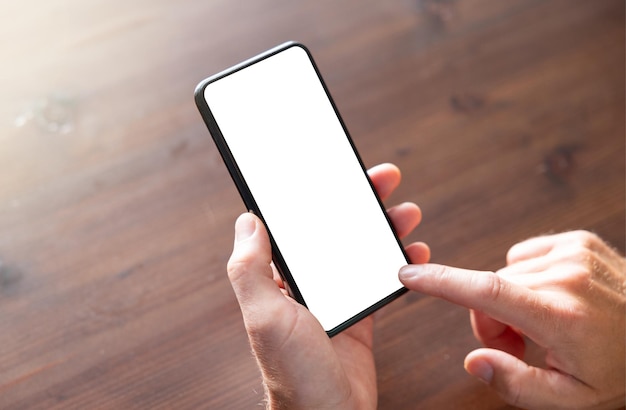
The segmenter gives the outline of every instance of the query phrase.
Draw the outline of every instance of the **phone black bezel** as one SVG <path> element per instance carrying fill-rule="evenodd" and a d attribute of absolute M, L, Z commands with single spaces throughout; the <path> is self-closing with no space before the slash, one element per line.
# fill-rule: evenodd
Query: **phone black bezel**
<path fill-rule="evenodd" d="M 408 264 L 409 259 L 380 198 L 369 176 L 361 158 L 344 123 L 316 64 L 309 50 L 301 43 L 290 41 L 277 46 L 205 79 L 199 83 L 194 92 L 195 102 L 206 125 L 246 207 L 262 220 L 268 232 L 272 249 L 274 264 L 285 282 L 288 291 L 295 300 L 306 307 L 306 303 L 273 238 L 270 227 L 268 227 L 258 206 L 236 162 L 204 97 L 205 89 L 207 85 L 288 49 L 292 47 L 300 47 L 305 51 L 312 65 L 330 103 L 336 115 L 365 176 L 385 218 Z M 402 287 L 356 315 L 346 320 L 334 328 L 326 331 L 329 337 L 333 336 L 344 330 L 405 293 L 407 289 Z"/>

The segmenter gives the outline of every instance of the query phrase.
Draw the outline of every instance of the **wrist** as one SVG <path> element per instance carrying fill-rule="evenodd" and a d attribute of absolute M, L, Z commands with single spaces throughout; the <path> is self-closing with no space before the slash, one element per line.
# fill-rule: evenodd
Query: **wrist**
<path fill-rule="evenodd" d="M 360 406 L 349 398 L 345 401 L 332 403 L 324 403 L 320 402 L 310 403 L 303 403 L 296 397 L 285 390 L 277 390 L 269 389 L 265 385 L 265 400 L 266 410 L 310 410 L 322 408 L 326 409 L 357 410 L 364 410 L 364 407 Z M 376 409 L 376 404 L 373 404 L 371 408 Z"/>

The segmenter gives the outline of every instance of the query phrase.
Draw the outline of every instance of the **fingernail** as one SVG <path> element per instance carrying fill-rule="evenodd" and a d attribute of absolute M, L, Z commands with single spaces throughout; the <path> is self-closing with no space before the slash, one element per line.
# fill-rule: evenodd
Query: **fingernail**
<path fill-rule="evenodd" d="M 235 226 L 235 241 L 239 242 L 247 239 L 253 235 L 256 229 L 256 223 L 253 216 L 248 213 L 241 215 L 237 220 Z"/>
<path fill-rule="evenodd" d="M 487 362 L 483 360 L 476 360 L 471 363 L 471 366 L 466 367 L 466 370 L 472 375 L 478 378 L 486 384 L 490 384 L 493 378 L 494 371 L 492 366 Z"/>
<path fill-rule="evenodd" d="M 400 280 L 407 280 L 420 276 L 424 271 L 424 270 L 423 266 L 419 265 L 406 265 L 401 268 L 399 272 L 399 276 Z"/>

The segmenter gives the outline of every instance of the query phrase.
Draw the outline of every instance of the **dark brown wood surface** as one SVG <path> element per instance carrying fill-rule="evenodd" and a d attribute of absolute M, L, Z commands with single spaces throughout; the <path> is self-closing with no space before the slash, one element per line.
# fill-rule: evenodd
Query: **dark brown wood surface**
<path fill-rule="evenodd" d="M 257 408 L 262 398 L 260 378 L 249 349 L 236 300 L 224 272 L 231 248 L 233 221 L 245 209 L 193 104 L 192 91 L 201 79 L 286 40 L 300 40 L 311 49 L 366 165 L 392 161 L 403 169 L 404 183 L 388 202 L 414 201 L 422 207 L 425 221 L 407 241 L 422 239 L 431 245 L 433 261 L 475 269 L 501 268 L 508 247 L 533 235 L 580 228 L 595 231 L 623 253 L 625 245 L 624 0 L 538 0 L 248 1 L 204 0 L 123 2 L 119 1 L 40 0 L 28 2 L 5 2 L 0 13 L 0 306 L 0 409 L 103 408 L 185 408 L 238 409 Z M 463 357 L 479 344 L 473 339 L 466 309 L 411 293 L 376 313 L 375 346 L 381 409 L 508 409 L 495 394 L 463 371 Z"/>

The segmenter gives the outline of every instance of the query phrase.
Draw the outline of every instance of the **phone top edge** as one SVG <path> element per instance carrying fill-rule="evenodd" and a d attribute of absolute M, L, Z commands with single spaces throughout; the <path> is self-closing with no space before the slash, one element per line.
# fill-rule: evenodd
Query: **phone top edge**
<path fill-rule="evenodd" d="M 256 55 L 230 67 L 220 71 L 217 73 L 206 78 L 199 83 L 194 90 L 194 94 L 197 105 L 202 102 L 204 98 L 204 90 L 208 84 L 247 67 L 269 57 L 292 47 L 301 47 L 311 58 L 311 54 L 307 47 L 301 43 L 296 41 L 287 41 Z"/>

